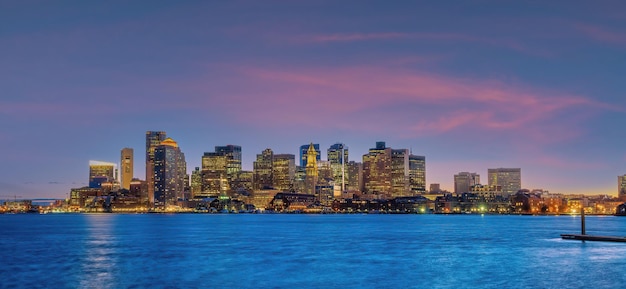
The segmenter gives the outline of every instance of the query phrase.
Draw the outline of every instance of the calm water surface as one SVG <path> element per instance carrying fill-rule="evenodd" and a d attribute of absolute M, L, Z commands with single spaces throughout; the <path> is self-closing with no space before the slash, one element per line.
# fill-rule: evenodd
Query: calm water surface
<path fill-rule="evenodd" d="M 68 214 L 64 215 L 0 215 L 0 288 L 317 288 L 626 288 L 626 244 L 613 243 L 566 241 L 560 239 L 560 233 L 578 233 L 580 225 L 579 217 L 562 216 L 390 215 L 175 215 Z M 626 236 L 626 218 L 612 217 L 587 217 L 588 234 Z"/>

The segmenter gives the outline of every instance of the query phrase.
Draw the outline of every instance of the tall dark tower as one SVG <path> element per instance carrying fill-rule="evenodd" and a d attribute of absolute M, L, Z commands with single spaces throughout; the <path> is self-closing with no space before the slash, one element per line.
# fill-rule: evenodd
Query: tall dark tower
<path fill-rule="evenodd" d="M 306 191 L 310 194 L 315 194 L 316 192 L 315 188 L 317 184 L 318 175 L 318 171 L 317 160 L 318 153 L 315 148 L 313 143 L 311 143 L 307 151 L 306 156 L 306 166 L 305 168 L 306 172 L 305 183 L 306 187 Z"/>
<path fill-rule="evenodd" d="M 148 193 L 148 198 L 151 205 L 154 201 L 154 152 L 157 146 L 159 146 L 166 138 L 166 133 L 162 131 L 147 131 L 146 134 L 146 173 L 145 177 Z"/>

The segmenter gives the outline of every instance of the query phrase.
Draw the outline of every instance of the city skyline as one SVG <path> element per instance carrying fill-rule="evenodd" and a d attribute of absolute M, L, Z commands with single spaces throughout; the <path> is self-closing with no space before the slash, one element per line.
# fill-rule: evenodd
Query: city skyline
<path fill-rule="evenodd" d="M 0 147 L 1 151 L 0 195 L 14 195 L 26 198 L 67 198 L 69 189 L 87 184 L 88 160 L 119 161 L 121 148 L 134 148 L 134 177 L 144 178 L 145 131 L 163 130 L 179 144 L 186 157 L 188 174 L 201 165 L 201 156 L 216 146 L 231 144 L 242 146 L 242 168 L 250 171 L 257 154 L 270 147 L 276 154 L 300 155 L 298 149 L 302 144 L 319 143 L 321 151 L 338 142 L 348 146 L 352 160 L 358 161 L 379 140 L 395 148 L 404 148 L 427 158 L 426 187 L 435 182 L 448 191 L 454 191 L 454 174 L 473 171 L 487 179 L 487 168 L 522 168 L 524 189 L 546 189 L 554 193 L 618 194 L 614 177 L 626 174 L 626 155 L 621 124 L 626 123 L 624 88 L 626 35 L 625 3 L 618 1 L 519 2 L 385 3 L 362 1 L 329 2 L 235 1 L 225 3 L 195 2 L 126 2 L 87 3 L 70 1 L 61 3 L 3 3 L 0 15 L 2 26 L 0 63 Z"/>

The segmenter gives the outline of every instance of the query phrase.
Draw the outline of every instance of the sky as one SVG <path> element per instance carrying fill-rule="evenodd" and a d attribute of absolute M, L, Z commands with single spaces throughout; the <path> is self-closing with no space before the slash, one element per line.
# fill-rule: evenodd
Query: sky
<path fill-rule="evenodd" d="M 243 168 L 250 171 L 255 157 L 268 147 L 276 153 L 298 154 L 300 144 L 319 143 L 325 160 L 327 147 L 339 141 L 348 145 L 351 160 L 362 161 L 362 156 L 379 141 L 385 141 L 388 147 L 412 149 L 413 154 L 426 156 L 427 183 L 440 183 L 443 189 L 453 190 L 453 175 L 459 172 L 477 172 L 486 184 L 488 168 L 521 168 L 523 188 L 548 190 L 552 193 L 617 194 L 617 176 L 626 174 L 626 2 L 622 1 L 141 1 L 58 1 L 0 0 L 0 197 L 20 196 L 24 198 L 68 198 L 70 188 L 87 185 L 89 160 L 119 162 L 122 147 L 135 149 L 135 177 L 145 178 L 145 132 L 149 130 L 167 131 L 185 153 L 189 171 L 199 166 L 203 152 L 213 151 L 215 146 L 233 144 L 242 146 Z"/>

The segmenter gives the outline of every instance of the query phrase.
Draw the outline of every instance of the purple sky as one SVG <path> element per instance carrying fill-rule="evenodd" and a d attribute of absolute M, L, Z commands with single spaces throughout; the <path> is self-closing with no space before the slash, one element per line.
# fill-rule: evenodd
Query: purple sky
<path fill-rule="evenodd" d="M 276 153 L 297 154 L 300 144 L 320 143 L 325 160 L 328 146 L 343 141 L 350 149 L 350 159 L 358 161 L 379 140 L 394 148 L 411 148 L 414 154 L 427 156 L 427 183 L 440 183 L 444 189 L 453 190 L 453 175 L 461 171 L 478 172 L 485 183 L 487 168 L 521 167 L 523 188 L 543 188 L 555 193 L 617 193 L 616 176 L 626 174 L 626 12 L 625 1 L 184 1 L 19 1 L 0 1 L 0 196 L 67 198 L 70 188 L 87 185 L 89 159 L 116 162 L 123 147 L 135 148 L 135 176 L 144 179 L 145 130 L 162 130 L 177 141 L 186 155 L 189 171 L 200 164 L 201 154 L 217 145 L 235 144 L 243 146 L 243 168 L 251 170 L 254 156 L 269 146 Z"/>

